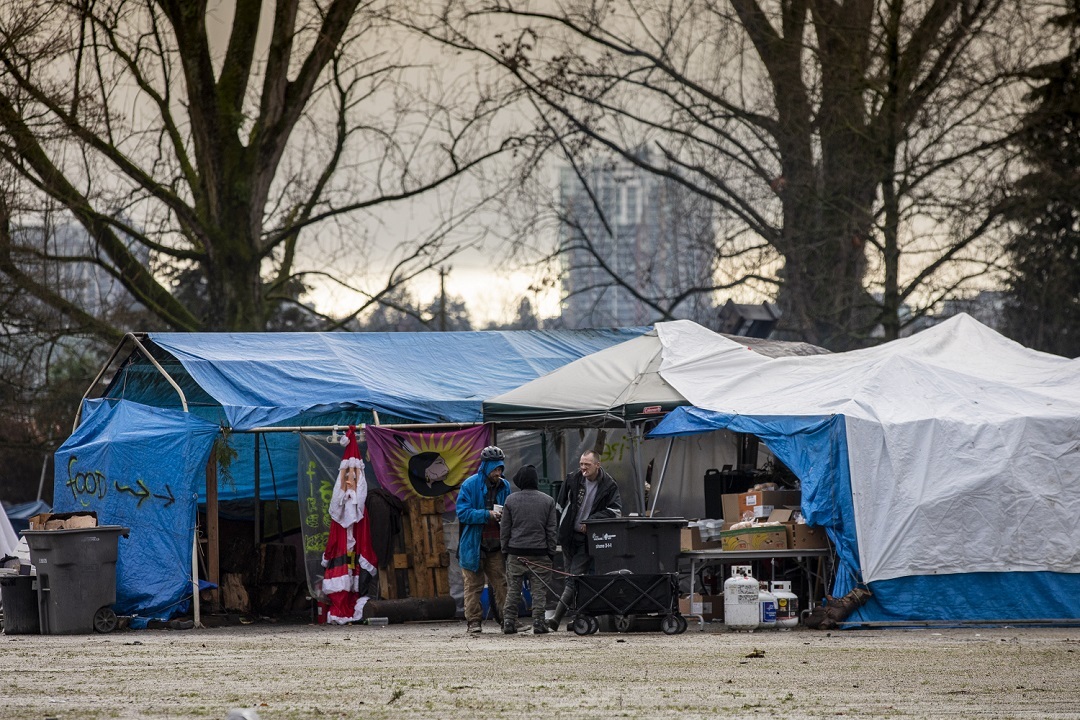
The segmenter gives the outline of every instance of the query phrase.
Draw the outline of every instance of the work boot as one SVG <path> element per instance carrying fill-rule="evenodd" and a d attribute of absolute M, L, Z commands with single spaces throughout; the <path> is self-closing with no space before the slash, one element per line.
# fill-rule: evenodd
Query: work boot
<path fill-rule="evenodd" d="M 481 623 L 479 622 L 469 622 L 467 626 L 467 633 L 482 633 Z"/>
<path fill-rule="evenodd" d="M 550 631 L 557 631 L 560 623 L 568 608 L 560 599 L 557 605 L 552 618 L 546 621 Z"/>
<path fill-rule="evenodd" d="M 543 618 L 536 618 L 533 622 L 533 631 L 534 635 L 545 634 L 549 632 L 549 628 L 546 622 Z"/>
<path fill-rule="evenodd" d="M 506 619 L 503 623 L 502 630 L 503 634 L 516 634 L 517 632 L 516 620 Z"/>

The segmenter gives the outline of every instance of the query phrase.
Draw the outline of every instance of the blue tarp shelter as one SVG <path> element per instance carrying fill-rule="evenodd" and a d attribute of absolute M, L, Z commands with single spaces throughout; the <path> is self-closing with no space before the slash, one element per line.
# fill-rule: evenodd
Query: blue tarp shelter
<path fill-rule="evenodd" d="M 855 352 L 777 359 L 735 374 L 723 372 L 725 346 L 710 354 L 706 337 L 688 344 L 658 328 L 666 349 L 659 373 L 696 406 L 674 410 L 650 435 L 669 436 L 723 429 L 755 434 L 802 480 L 802 512 L 810 525 L 823 525 L 836 548 L 841 568 L 832 594 L 839 596 L 864 583 L 874 596 L 848 620 L 855 622 L 1080 620 L 1080 609 L 1074 601 L 1080 586 L 1080 362 L 1029 350 L 964 315 L 910 337 Z"/>
<path fill-rule="evenodd" d="M 56 454 L 54 512 L 96 509 L 101 523 L 130 526 L 131 536 L 120 541 L 117 612 L 167 618 L 191 595 L 191 551 L 198 504 L 206 501 L 205 469 L 216 439 L 236 453 L 226 467 L 219 467 L 219 500 L 256 498 L 297 499 L 297 436 L 290 432 L 257 432 L 261 429 L 370 423 L 393 424 L 474 424 L 482 422 L 482 402 L 581 357 L 642 334 L 648 328 L 569 331 L 504 331 L 429 333 L 153 333 L 127 336 L 102 372 L 102 378 L 121 361 L 100 397 L 84 400 L 77 429 Z M 256 452 L 261 460 L 256 478 Z"/>

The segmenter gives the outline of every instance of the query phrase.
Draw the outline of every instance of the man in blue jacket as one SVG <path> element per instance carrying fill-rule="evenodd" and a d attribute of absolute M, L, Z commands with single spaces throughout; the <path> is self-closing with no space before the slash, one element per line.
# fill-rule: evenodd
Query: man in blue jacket
<path fill-rule="evenodd" d="M 480 469 L 462 483 L 456 503 L 456 510 L 460 531 L 458 557 L 462 570 L 464 585 L 464 607 L 468 633 L 481 633 L 482 610 L 481 599 L 485 579 L 493 595 L 490 599 L 497 621 L 506 596 L 505 557 L 501 551 L 500 526 L 501 508 L 510 492 L 510 484 L 503 478 L 504 466 L 504 452 L 496 446 L 489 446 L 482 449 Z"/>

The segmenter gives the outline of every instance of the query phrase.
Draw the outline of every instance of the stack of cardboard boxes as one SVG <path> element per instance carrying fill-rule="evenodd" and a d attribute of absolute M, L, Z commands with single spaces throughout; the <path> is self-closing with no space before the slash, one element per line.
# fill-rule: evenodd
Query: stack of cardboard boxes
<path fill-rule="evenodd" d="M 58 530 L 97 527 L 97 511 L 79 511 L 64 513 L 44 513 L 33 516 L 29 520 L 29 530 Z"/>

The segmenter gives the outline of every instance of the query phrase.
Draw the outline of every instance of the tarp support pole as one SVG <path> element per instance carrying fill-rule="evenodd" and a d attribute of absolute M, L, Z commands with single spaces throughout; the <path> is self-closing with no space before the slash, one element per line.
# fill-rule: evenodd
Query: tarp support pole
<path fill-rule="evenodd" d="M 254 486 L 254 544 L 256 549 L 260 543 L 262 538 L 260 484 L 261 479 L 260 462 L 260 434 L 254 433 L 254 457 L 253 464 Z"/>
<path fill-rule="evenodd" d="M 564 480 L 568 470 L 568 449 L 565 435 L 565 431 L 559 431 L 557 437 L 557 443 L 560 465 L 560 474 L 559 479 Z"/>
<path fill-rule="evenodd" d="M 193 541 L 191 567 L 191 573 L 193 593 L 193 615 L 194 623 L 196 628 L 202 628 L 201 618 L 200 597 L 200 590 L 198 576 L 198 526 L 196 521 L 193 531 Z"/>
<path fill-rule="evenodd" d="M 541 454 L 542 475 L 545 481 L 550 482 L 548 463 L 548 437 L 547 430 L 541 430 Z"/>
<path fill-rule="evenodd" d="M 130 340 L 176 391 L 179 396 L 184 412 L 188 412 L 188 406 L 185 395 L 180 387 L 151 354 L 134 333 L 127 333 L 124 338 L 117 346 L 110 357 L 103 366 L 82 397 L 74 419 L 73 430 L 77 429 L 81 421 L 81 414 L 83 403 L 91 392 L 97 385 L 121 350 L 125 341 Z"/>
<path fill-rule="evenodd" d="M 634 485 L 635 494 L 634 503 L 634 512 L 645 515 L 647 511 L 645 497 L 645 470 L 642 466 L 640 449 L 642 429 L 640 425 L 631 425 L 628 421 L 625 425 L 628 438 L 631 444 L 631 463 L 636 481 Z"/>
<path fill-rule="evenodd" d="M 657 481 L 656 487 L 653 492 L 653 499 L 652 506 L 649 512 L 650 517 L 654 516 L 663 480 L 665 476 L 668 463 L 673 448 L 674 437 L 670 437 L 659 477 Z"/>
<path fill-rule="evenodd" d="M 220 605 L 219 550 L 219 533 L 217 463 L 215 454 L 212 452 L 206 467 L 206 504 L 207 536 L 207 580 L 217 587 L 211 590 L 212 608 L 216 610 Z"/>
<path fill-rule="evenodd" d="M 48 462 L 50 456 L 47 452 L 43 459 L 39 482 L 39 486 L 36 498 L 37 502 L 41 500 L 46 477 Z"/>

